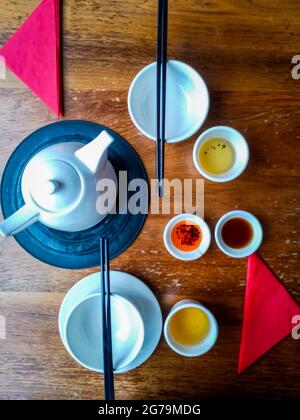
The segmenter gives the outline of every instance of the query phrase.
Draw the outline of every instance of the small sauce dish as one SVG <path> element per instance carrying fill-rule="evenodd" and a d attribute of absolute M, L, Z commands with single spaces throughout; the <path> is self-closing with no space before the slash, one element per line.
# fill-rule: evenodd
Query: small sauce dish
<path fill-rule="evenodd" d="M 164 243 L 168 252 L 176 258 L 185 261 L 191 261 L 200 258 L 209 248 L 211 241 L 211 235 L 209 227 L 201 217 L 193 214 L 185 214 L 177 215 L 170 220 L 166 226 L 164 232 Z"/>
<path fill-rule="evenodd" d="M 215 239 L 220 250 L 230 257 L 239 258 L 243 258 L 255 253 L 260 246 L 263 238 L 263 230 L 260 222 L 254 215 L 248 212 L 240 210 L 234 210 L 236 211 L 231 211 L 223 215 L 219 220 L 215 228 Z M 230 229 L 232 229 L 232 234 L 230 238 Z"/>
<path fill-rule="evenodd" d="M 195 143 L 193 151 L 193 160 L 197 169 L 204 178 L 216 182 L 228 182 L 240 176 L 247 166 L 249 159 L 249 149 L 247 141 L 241 133 L 232 127 L 224 126 L 216 126 L 208 129 L 201 134 Z M 209 143 L 212 139 L 223 141 L 232 149 L 232 165 L 223 172 L 219 173 L 213 173 L 206 170 L 200 160 L 200 152 L 205 145 Z M 225 147 L 217 142 L 216 147 Z M 215 149 L 215 145 L 211 147 Z M 222 155 L 218 157 L 222 159 Z M 216 151 L 211 151 L 216 154 Z"/>
<path fill-rule="evenodd" d="M 166 319 L 164 326 L 164 336 L 167 343 L 174 352 L 186 357 L 195 357 L 200 356 L 208 352 L 216 343 L 218 335 L 218 325 L 215 317 L 210 310 L 197 301 L 192 299 L 184 299 L 173 306 Z M 177 338 L 187 338 L 191 334 L 191 338 L 195 338 L 197 334 L 197 329 L 201 328 L 201 320 L 203 324 L 203 315 L 207 320 L 207 333 L 195 342 L 189 344 Z M 175 337 L 172 331 L 172 322 L 176 322 L 175 317 L 179 315 L 183 311 L 190 311 L 194 311 L 188 316 L 186 316 L 178 322 L 177 333 L 178 337 Z M 202 319 L 193 319 L 193 318 L 197 312 L 202 313 Z"/>

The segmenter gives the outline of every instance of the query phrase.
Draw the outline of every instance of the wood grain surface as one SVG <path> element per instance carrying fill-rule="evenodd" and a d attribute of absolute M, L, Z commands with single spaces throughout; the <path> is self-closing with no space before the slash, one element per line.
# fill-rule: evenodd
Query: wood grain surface
<path fill-rule="evenodd" d="M 211 96 L 211 109 L 204 128 L 218 124 L 232 125 L 246 135 L 251 149 L 251 160 L 246 172 L 238 179 L 225 185 L 205 181 L 205 217 L 212 230 L 221 214 L 233 209 L 245 209 L 257 215 L 263 223 L 265 238 L 259 253 L 300 305 L 299 242 L 300 81 L 291 78 L 291 57 L 300 52 L 300 9 L 298 0 L 170 0 L 169 33 L 169 57 L 185 61 L 199 71 L 208 84 Z M 162 237 L 164 227 L 170 216 L 150 215 L 141 234 L 131 247 L 111 263 L 112 268 L 126 271 L 141 278 L 156 293 L 165 315 L 175 302 L 185 297 L 194 297 L 213 310 L 220 325 L 219 340 L 211 352 L 200 358 L 183 358 L 173 352 L 162 339 L 154 355 L 143 365 L 131 372 L 116 376 L 116 396 L 120 399 L 174 399 L 227 397 L 276 398 L 297 398 L 300 394 L 300 369 L 299 356 L 300 342 L 288 337 L 240 376 L 236 373 L 242 322 L 247 260 L 236 260 L 223 255 L 214 243 L 202 259 L 189 263 L 180 262 L 171 257 L 164 248 Z M 63 17 L 65 100 L 65 118 L 91 120 L 108 126 L 126 138 L 136 149 L 145 163 L 149 177 L 154 178 L 155 144 L 140 134 L 131 122 L 127 109 L 127 92 L 133 77 L 145 65 L 155 60 L 156 22 L 156 1 L 116 0 L 108 1 L 86 0 L 65 0 Z M 0 399 L 103 399 L 102 377 L 83 369 L 69 357 L 59 338 L 57 323 L 59 307 L 67 290 L 84 276 L 96 270 L 68 271 L 47 266 L 35 260 L 10 238 L 1 244 L 0 313 L 7 320 L 7 339 L 0 341 Z M 8 71 L 7 80 L 0 80 L 0 167 L 2 172 L 11 153 L 24 137 L 39 127 L 57 119 L 17 77 Z M 187 141 L 166 147 L 166 177 L 200 178 L 191 159 L 195 136 Z M 0 46 L 5 42 L 37 4 L 37 0 L 2 0 L 0 7 Z"/>

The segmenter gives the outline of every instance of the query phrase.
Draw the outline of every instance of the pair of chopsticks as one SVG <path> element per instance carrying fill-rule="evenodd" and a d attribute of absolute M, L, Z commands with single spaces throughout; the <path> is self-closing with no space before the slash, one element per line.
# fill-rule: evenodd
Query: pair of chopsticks
<path fill-rule="evenodd" d="M 114 384 L 113 367 L 112 348 L 111 325 L 110 281 L 109 254 L 109 242 L 107 238 L 100 238 L 100 253 L 101 275 L 102 306 L 102 317 L 103 349 L 104 383 L 104 388 L 105 400 L 114 400 Z"/>
<path fill-rule="evenodd" d="M 159 198 L 163 196 L 164 163 L 165 137 L 166 102 L 166 89 L 167 67 L 167 46 L 168 24 L 168 0 L 158 0 L 158 16 L 157 39 L 157 80 L 156 84 L 157 94 L 157 120 L 156 153 L 156 177 L 158 181 L 158 192 Z"/>

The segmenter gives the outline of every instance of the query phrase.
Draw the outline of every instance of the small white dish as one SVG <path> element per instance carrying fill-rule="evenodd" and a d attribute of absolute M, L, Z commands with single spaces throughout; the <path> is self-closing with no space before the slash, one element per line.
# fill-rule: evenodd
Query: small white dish
<path fill-rule="evenodd" d="M 262 226 L 258 219 L 252 214 L 248 212 L 240 210 L 235 210 L 227 213 L 222 216 L 217 223 L 215 230 L 215 239 L 220 250 L 230 257 L 239 258 L 243 258 L 255 253 L 260 246 L 263 238 L 263 231 Z M 249 244 L 243 248 L 235 249 L 230 247 L 223 241 L 222 236 L 222 230 L 225 223 L 232 218 L 243 218 L 251 224 L 253 232 L 253 236 Z"/>
<path fill-rule="evenodd" d="M 200 356 L 206 353 L 215 345 L 218 335 L 218 325 L 216 319 L 212 313 L 212 312 L 195 300 L 189 299 L 184 299 L 173 306 L 166 319 L 164 326 L 164 336 L 169 346 L 177 353 L 184 356 L 189 357 L 193 357 Z M 171 333 L 169 326 L 170 326 L 170 322 L 175 313 L 186 308 L 194 308 L 198 309 L 202 311 L 207 315 L 209 322 L 209 331 L 206 337 L 197 344 L 193 345 L 184 345 L 175 340 Z"/>
<path fill-rule="evenodd" d="M 190 137 L 201 128 L 207 116 L 209 108 L 209 95 L 207 87 L 201 76 L 190 66 L 182 62 L 174 60 L 169 60 L 167 66 L 166 105 L 166 142 L 171 143 L 182 141 Z M 134 124 L 143 134 L 151 139 L 156 140 L 156 61 L 141 70 L 134 79 L 130 87 L 128 97 L 128 105 L 129 113 Z"/>
<path fill-rule="evenodd" d="M 193 151 L 193 160 L 196 167 L 202 176 L 209 180 L 216 182 L 228 182 L 240 176 L 247 166 L 249 159 L 249 149 L 247 141 L 241 133 L 232 127 L 224 126 L 216 126 L 208 129 L 201 134 L 195 143 Z M 199 161 L 199 152 L 204 143 L 213 138 L 221 138 L 228 141 L 233 148 L 235 157 L 233 166 L 226 172 L 219 174 L 212 174 L 204 170 Z"/>
<path fill-rule="evenodd" d="M 141 350 L 133 361 L 114 372 L 116 373 L 123 373 L 134 369 L 148 360 L 157 347 L 162 331 L 162 316 L 159 304 L 155 296 L 146 284 L 137 278 L 125 272 L 111 270 L 110 274 L 111 286 L 111 293 L 120 295 L 127 299 L 136 306 L 142 317 L 145 327 L 145 333 L 143 345 Z M 60 307 L 58 323 L 60 336 L 63 343 L 66 347 L 65 325 L 70 313 L 77 303 L 85 297 L 97 293 L 101 293 L 99 278 L 99 273 L 92 273 L 75 284 L 66 294 Z"/>
<path fill-rule="evenodd" d="M 101 293 L 96 293 L 85 297 L 79 301 L 70 313 L 66 321 L 65 327 L 66 347 L 72 357 L 83 366 L 91 370 L 98 372 L 103 372 L 102 331 L 102 324 Z M 136 357 L 142 347 L 144 339 L 144 325 L 140 314 L 136 307 L 128 300 L 118 295 L 111 295 L 111 314 L 112 336 L 113 360 L 114 370 L 117 371 L 132 362 Z"/>
<path fill-rule="evenodd" d="M 204 220 L 199 216 L 192 214 L 185 213 L 176 216 L 171 219 L 166 226 L 164 232 L 164 243 L 168 252 L 176 258 L 181 260 L 188 261 L 194 260 L 200 258 L 208 249 L 210 245 L 211 241 L 211 235 L 210 230 L 208 226 Z M 199 226 L 202 235 L 200 244 L 198 248 L 192 251 L 181 251 L 174 245 L 171 237 L 172 231 L 176 224 L 183 221 L 190 221 L 195 224 Z"/>

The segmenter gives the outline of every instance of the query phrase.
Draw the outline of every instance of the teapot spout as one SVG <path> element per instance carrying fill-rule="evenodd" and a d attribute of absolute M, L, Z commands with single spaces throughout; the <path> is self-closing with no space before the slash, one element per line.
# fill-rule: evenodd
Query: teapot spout
<path fill-rule="evenodd" d="M 105 168 L 107 161 L 107 156 L 108 148 L 114 139 L 108 132 L 104 130 L 93 140 L 89 143 L 76 151 L 75 156 L 94 174 L 101 172 Z"/>

